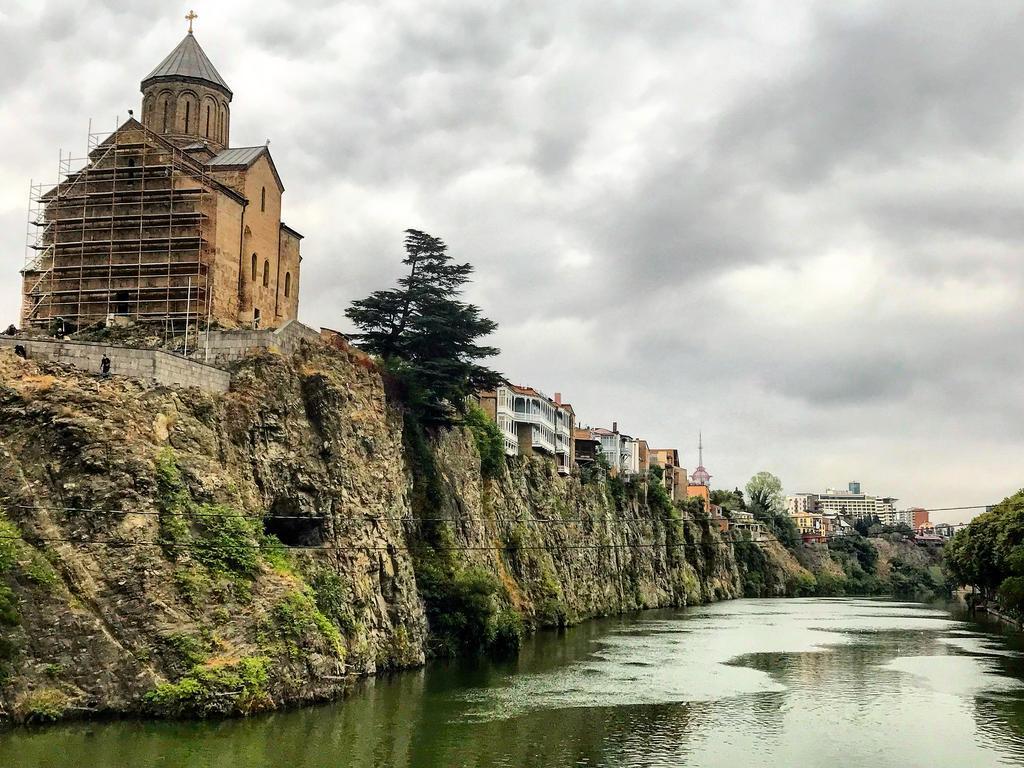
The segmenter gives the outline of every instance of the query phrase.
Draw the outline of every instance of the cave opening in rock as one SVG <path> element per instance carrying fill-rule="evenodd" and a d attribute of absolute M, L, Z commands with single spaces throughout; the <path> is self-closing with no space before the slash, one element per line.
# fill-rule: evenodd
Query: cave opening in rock
<path fill-rule="evenodd" d="M 264 533 L 275 536 L 286 546 L 296 547 L 322 546 L 324 537 L 324 522 L 323 518 L 287 517 L 275 517 L 271 516 L 264 519 Z"/>

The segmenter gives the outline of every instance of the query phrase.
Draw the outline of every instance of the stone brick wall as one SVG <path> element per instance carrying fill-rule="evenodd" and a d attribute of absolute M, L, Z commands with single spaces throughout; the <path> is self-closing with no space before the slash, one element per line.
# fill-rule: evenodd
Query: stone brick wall
<path fill-rule="evenodd" d="M 293 354 L 298 348 L 302 340 L 312 343 L 320 343 L 320 332 L 293 320 L 276 329 L 240 331 L 242 330 L 211 331 L 209 335 L 209 353 L 208 362 L 217 365 L 223 365 L 261 351 L 272 351 L 287 355 Z M 197 358 L 204 359 L 206 354 L 206 336 L 202 333 L 194 353 Z"/>
<path fill-rule="evenodd" d="M 230 387 L 231 375 L 227 371 L 162 350 L 142 349 L 106 344 L 74 341 L 0 336 L 0 349 L 13 350 L 18 343 L 25 347 L 29 358 L 65 363 L 98 374 L 102 357 L 105 353 L 111 360 L 111 374 L 129 376 L 169 386 L 189 386 L 212 392 L 226 392 Z"/>

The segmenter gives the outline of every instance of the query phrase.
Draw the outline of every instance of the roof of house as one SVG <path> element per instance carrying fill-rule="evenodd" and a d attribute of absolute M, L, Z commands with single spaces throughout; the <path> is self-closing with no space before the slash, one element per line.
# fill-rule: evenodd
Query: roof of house
<path fill-rule="evenodd" d="M 184 79 L 204 82 L 224 91 L 230 100 L 232 91 L 195 39 L 193 33 L 189 32 L 185 37 L 158 66 L 143 79 L 142 84 L 143 89 L 151 81 Z"/>
<path fill-rule="evenodd" d="M 284 187 L 267 145 L 260 145 L 253 147 L 243 147 L 226 149 L 207 161 L 207 165 L 219 170 L 242 169 L 248 169 L 261 157 L 265 154 L 273 174 L 281 191 L 284 192 Z"/>
<path fill-rule="evenodd" d="M 598 442 L 593 436 L 591 430 L 586 429 L 582 429 L 576 428 L 573 432 L 574 440 L 584 440 L 589 441 Z"/>

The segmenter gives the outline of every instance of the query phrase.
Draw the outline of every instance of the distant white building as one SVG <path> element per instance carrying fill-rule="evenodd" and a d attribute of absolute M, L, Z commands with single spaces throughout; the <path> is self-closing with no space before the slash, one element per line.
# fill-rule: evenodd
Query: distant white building
<path fill-rule="evenodd" d="M 847 490 L 828 489 L 823 493 L 803 493 L 787 496 L 787 507 L 790 514 L 818 513 L 841 516 L 850 520 L 868 519 L 872 517 L 878 517 L 882 524 L 895 525 L 904 518 L 904 512 L 897 512 L 895 505 L 896 499 L 892 497 L 876 496 L 860 492 L 860 483 L 851 482 Z"/>
<path fill-rule="evenodd" d="M 817 494 L 803 493 L 792 495 L 786 496 L 786 504 L 787 510 L 790 515 L 806 514 L 817 512 Z"/>

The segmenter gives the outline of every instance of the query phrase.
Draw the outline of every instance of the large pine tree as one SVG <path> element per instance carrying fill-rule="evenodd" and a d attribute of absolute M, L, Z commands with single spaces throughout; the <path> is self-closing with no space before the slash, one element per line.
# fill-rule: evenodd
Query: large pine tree
<path fill-rule="evenodd" d="M 355 301 L 345 313 L 361 331 L 356 336 L 362 349 L 382 358 L 390 371 L 404 386 L 409 406 L 426 425 L 446 425 L 452 423 L 465 408 L 465 398 L 477 390 L 494 388 L 501 377 L 478 361 L 497 354 L 496 348 L 479 344 L 479 340 L 493 332 L 498 325 L 481 314 L 480 308 L 459 299 L 473 269 L 470 264 L 453 264 L 444 241 L 423 232 L 411 229 L 406 231 L 404 264 L 410 269 L 398 282 L 397 288 L 375 292 L 363 300 Z"/>

